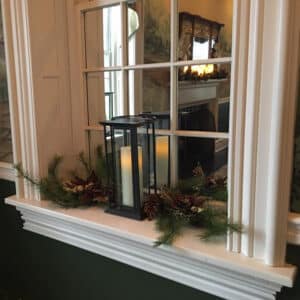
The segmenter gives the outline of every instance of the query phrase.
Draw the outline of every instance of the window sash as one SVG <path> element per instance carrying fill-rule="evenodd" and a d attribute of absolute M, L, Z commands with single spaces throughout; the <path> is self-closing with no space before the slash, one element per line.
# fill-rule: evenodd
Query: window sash
<path fill-rule="evenodd" d="M 81 43 L 80 47 L 82 50 L 81 55 L 82 59 L 81 69 L 84 103 L 86 112 L 85 115 L 85 124 L 84 129 L 86 132 L 86 149 L 89 149 L 88 131 L 93 130 L 103 131 L 103 126 L 89 126 L 87 109 L 88 105 L 87 92 L 87 75 L 94 72 L 121 71 L 121 80 L 123 84 L 122 90 L 123 94 L 121 106 L 121 110 L 124 115 L 129 115 L 128 90 L 128 70 L 139 70 L 163 68 L 170 68 L 170 130 L 156 130 L 156 134 L 164 134 L 170 136 L 170 148 L 174 150 L 170 152 L 170 161 L 173 161 L 170 176 L 170 181 L 172 185 L 176 185 L 178 178 L 178 137 L 194 137 L 201 138 L 224 139 L 229 140 L 229 148 L 230 144 L 229 133 L 218 132 L 200 131 L 178 130 L 178 106 L 177 99 L 178 67 L 205 64 L 231 64 L 232 57 L 212 58 L 200 60 L 179 61 L 177 57 L 178 35 L 178 0 L 170 0 L 170 33 L 171 37 L 170 58 L 170 62 L 145 64 L 128 65 L 127 32 L 127 20 L 126 16 L 127 10 L 127 1 L 108 1 L 107 0 L 94 2 L 86 6 L 79 6 L 81 39 Z M 122 65 L 110 67 L 86 67 L 86 54 L 83 45 L 86 45 L 85 36 L 85 30 L 84 13 L 91 10 L 96 10 L 108 6 L 115 5 L 119 4 L 121 8 L 121 18 L 122 40 L 121 46 L 122 52 Z M 105 119 L 105 108 L 103 107 L 102 119 Z M 104 95 L 101 100 L 104 107 L 105 99 Z M 232 103 L 231 94 L 229 102 Z"/>

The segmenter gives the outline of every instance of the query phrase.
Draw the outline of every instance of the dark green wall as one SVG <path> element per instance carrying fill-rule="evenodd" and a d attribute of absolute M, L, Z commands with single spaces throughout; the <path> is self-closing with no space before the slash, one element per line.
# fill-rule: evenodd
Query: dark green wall
<path fill-rule="evenodd" d="M 14 193 L 14 184 L 0 180 L 0 235 L 1 239 L 0 250 L 0 300 L 95 300 L 115 300 L 119 299 L 138 300 L 165 300 L 170 299 L 175 300 L 218 299 L 217 297 L 211 296 L 173 282 L 99 256 L 35 234 L 25 231 L 21 229 L 22 223 L 19 215 L 14 208 L 4 204 L 3 198 Z M 300 300 L 300 281 L 298 277 L 296 289 L 287 289 L 279 299 Z M 289 247 L 289 261 L 300 266 L 300 254 L 297 247 Z"/>

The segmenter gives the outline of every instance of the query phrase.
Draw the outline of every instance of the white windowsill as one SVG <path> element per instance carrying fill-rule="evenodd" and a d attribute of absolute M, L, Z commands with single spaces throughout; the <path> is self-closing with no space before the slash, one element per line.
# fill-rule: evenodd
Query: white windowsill
<path fill-rule="evenodd" d="M 296 271 L 295 267 L 288 265 L 282 268 L 274 268 L 266 265 L 258 260 L 250 258 L 231 252 L 227 252 L 223 243 L 202 242 L 196 237 L 197 231 L 190 229 L 176 241 L 174 247 L 163 246 L 158 248 L 153 248 L 153 243 L 158 235 L 153 222 L 146 221 L 141 222 L 108 214 L 96 207 L 80 209 L 65 209 L 56 207 L 51 202 L 41 201 L 42 202 L 20 199 L 15 196 L 5 199 L 6 203 L 15 206 L 21 214 L 24 221 L 24 229 L 46 236 L 138 268 L 175 281 L 183 284 L 230 300 L 257 299 L 275 299 L 275 294 L 284 286 L 291 287 Z"/>
<path fill-rule="evenodd" d="M 15 171 L 12 164 L 3 162 L 0 162 L 0 179 L 2 179 L 10 181 L 15 181 L 16 175 L 15 176 Z"/>

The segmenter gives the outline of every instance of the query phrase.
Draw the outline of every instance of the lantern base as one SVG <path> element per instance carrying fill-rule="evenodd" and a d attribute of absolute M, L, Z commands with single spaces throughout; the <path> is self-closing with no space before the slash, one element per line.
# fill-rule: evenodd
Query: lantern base
<path fill-rule="evenodd" d="M 132 219 L 139 220 L 144 220 L 145 218 L 144 214 L 137 212 L 135 212 L 128 208 L 124 207 L 119 207 L 113 208 L 111 207 L 107 209 L 106 208 L 105 212 L 111 214 L 115 215 Z"/>

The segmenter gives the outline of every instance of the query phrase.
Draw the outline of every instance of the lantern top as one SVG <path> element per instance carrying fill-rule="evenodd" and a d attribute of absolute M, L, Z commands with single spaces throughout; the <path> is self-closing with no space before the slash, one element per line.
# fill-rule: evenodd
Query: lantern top
<path fill-rule="evenodd" d="M 119 117 L 114 117 L 110 120 L 108 120 L 100 122 L 101 126 L 102 125 L 117 127 L 121 126 L 122 127 L 140 127 L 146 125 L 155 123 L 154 122 L 154 118 L 142 116 L 117 116 Z"/>

